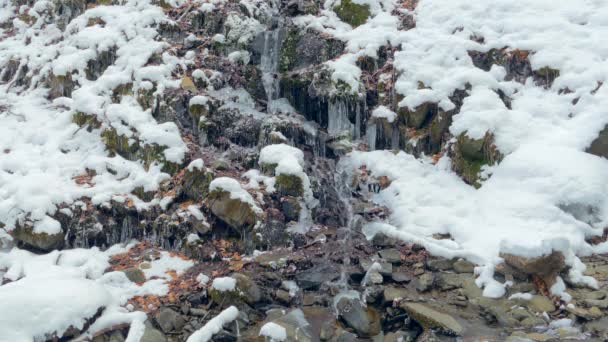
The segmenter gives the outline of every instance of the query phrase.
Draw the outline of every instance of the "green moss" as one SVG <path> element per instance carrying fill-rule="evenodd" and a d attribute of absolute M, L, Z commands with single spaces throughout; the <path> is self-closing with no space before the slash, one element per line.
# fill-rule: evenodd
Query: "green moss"
<path fill-rule="evenodd" d="M 195 200 L 199 200 L 203 199 L 208 195 L 209 185 L 213 179 L 213 176 L 211 172 L 207 172 L 204 170 L 194 169 L 191 171 L 186 169 L 183 179 L 183 190 L 185 195 L 189 198 Z"/>
<path fill-rule="evenodd" d="M 427 119 L 433 115 L 433 111 L 435 107 L 435 104 L 427 102 L 417 107 L 413 110 L 411 110 L 406 106 L 399 108 L 398 112 L 401 122 L 409 127 L 419 129 L 426 123 Z"/>
<path fill-rule="evenodd" d="M 189 105 L 189 112 L 191 116 L 195 121 L 196 122 L 200 122 L 201 117 L 206 116 L 209 114 L 209 110 L 207 106 L 199 104 Z"/>
<path fill-rule="evenodd" d="M 275 186 L 278 192 L 282 196 L 290 196 L 297 197 L 302 196 L 304 192 L 302 179 L 296 175 L 280 174 L 276 177 Z"/>
<path fill-rule="evenodd" d="M 129 160 L 141 160 L 146 170 L 155 162 L 162 165 L 162 171 L 170 174 L 174 174 L 179 170 L 180 165 L 166 160 L 164 154 L 166 147 L 155 144 L 148 144 L 141 146 L 139 142 L 135 142 L 129 145 L 129 138 L 118 134 L 114 128 L 102 132 L 101 136 L 111 156 L 119 155 Z"/>
<path fill-rule="evenodd" d="M 349 24 L 353 27 L 359 26 L 365 23 L 370 15 L 370 9 L 368 5 L 361 5 L 353 3 L 351 0 L 342 0 L 339 6 L 333 8 L 334 11 L 341 20 Z"/>
<path fill-rule="evenodd" d="M 475 188 L 479 188 L 481 185 L 479 181 L 479 174 L 483 166 L 488 164 L 484 161 L 480 160 L 475 160 L 471 161 L 464 159 L 460 160 L 461 166 L 461 175 L 464 180 L 469 184 L 473 185 Z"/>
<path fill-rule="evenodd" d="M 296 52 L 297 44 L 301 37 L 298 29 L 293 28 L 288 31 L 285 39 L 282 43 L 280 54 L 279 63 L 279 72 L 286 72 L 292 69 L 297 57 Z"/>
<path fill-rule="evenodd" d="M 77 112 L 73 115 L 72 122 L 76 124 L 80 127 L 86 128 L 89 131 L 100 128 L 102 124 L 96 119 L 98 118 L 94 115 L 86 114 L 81 112 Z"/>
<path fill-rule="evenodd" d="M 270 175 L 274 175 L 274 171 L 278 164 L 274 163 L 261 163 L 260 166 L 261 171 L 265 174 Z"/>
<path fill-rule="evenodd" d="M 458 138 L 458 146 L 463 158 L 470 160 L 485 160 L 484 147 L 484 139 L 472 139 L 468 137 L 464 132 Z"/>

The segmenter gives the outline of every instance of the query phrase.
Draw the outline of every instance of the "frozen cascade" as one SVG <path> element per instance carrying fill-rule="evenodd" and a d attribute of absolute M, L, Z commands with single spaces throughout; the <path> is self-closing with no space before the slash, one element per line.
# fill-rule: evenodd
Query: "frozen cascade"
<path fill-rule="evenodd" d="M 348 114 L 349 113 L 348 106 L 348 102 L 344 99 L 338 98 L 334 101 L 330 101 L 328 105 L 328 126 L 327 130 L 330 135 L 334 136 L 346 131 L 351 133 L 355 133 L 355 128 L 353 124 L 349 121 Z"/>
<path fill-rule="evenodd" d="M 279 14 L 279 4 L 274 4 L 273 6 L 271 23 L 274 29 L 264 32 L 264 41 L 263 52 L 261 57 L 260 68 L 262 72 L 262 79 L 268 103 L 268 112 L 273 114 L 276 110 L 274 103 L 279 97 L 280 92 L 279 83 L 278 66 L 280 46 L 280 37 L 284 20 Z"/>

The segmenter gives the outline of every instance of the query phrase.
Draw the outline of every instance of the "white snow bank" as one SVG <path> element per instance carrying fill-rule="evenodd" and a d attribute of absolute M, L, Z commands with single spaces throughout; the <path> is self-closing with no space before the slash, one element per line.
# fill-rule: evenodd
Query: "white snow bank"
<path fill-rule="evenodd" d="M 123 272 L 112 272 L 104 273 L 109 266 L 109 258 L 113 255 L 126 252 L 130 246 L 116 245 L 103 252 L 97 248 L 56 251 L 41 256 L 16 248 L 6 251 L 0 252 L 0 269 L 5 269 L 7 273 L 1 274 L 3 278 L 13 281 L 0 287 L 0 341 L 31 341 L 44 339 L 54 333 L 61 334 L 70 326 L 81 329 L 86 322 L 100 311 L 100 315 L 84 334 L 83 338 L 89 338 L 97 332 L 115 325 L 125 323 L 131 324 L 127 341 L 137 341 L 141 337 L 143 324 L 146 319 L 146 314 L 142 312 L 130 312 L 122 306 L 126 304 L 127 300 L 135 296 L 153 295 L 162 296 L 168 293 L 167 278 L 148 280 L 140 286 L 130 281 Z M 152 270 L 153 275 L 162 274 L 171 269 L 179 273 L 186 268 L 187 264 L 164 256 L 158 261 L 153 263 Z"/>
<path fill-rule="evenodd" d="M 163 278 L 167 280 L 172 280 L 171 276 L 166 272 L 170 270 L 175 271 L 178 276 L 195 264 L 192 260 L 185 260 L 177 256 L 173 256 L 168 252 L 162 250 L 160 258 L 149 262 L 150 266 L 149 268 L 143 269 L 143 271 L 147 279 L 158 278 Z"/>
<path fill-rule="evenodd" d="M 273 322 L 268 322 L 261 327 L 259 334 L 259 336 L 269 337 L 271 342 L 279 342 L 286 341 L 287 337 L 286 329 L 283 327 Z"/>
<path fill-rule="evenodd" d="M 191 172 L 192 172 L 195 170 L 203 170 L 204 166 L 204 161 L 200 158 L 199 158 L 192 161 L 191 162 L 187 167 L 187 170 Z"/>
<path fill-rule="evenodd" d="M 547 254 L 554 250 L 562 251 L 571 267 L 570 277 L 592 286 L 597 285 L 594 280 L 583 276 L 584 266 L 576 255 L 590 255 L 595 249 L 585 241 L 586 237 L 601 234 L 608 211 L 606 194 L 608 186 L 604 180 L 608 177 L 608 161 L 573 149 L 543 146 L 525 146 L 508 155 L 479 190 L 467 185 L 456 175 L 440 163 L 435 165 L 419 160 L 403 152 L 396 154 L 387 151 L 353 152 L 349 160 L 353 169 L 365 165 L 375 177 L 388 176 L 392 181 L 390 186 L 375 196 L 375 200 L 391 209 L 390 225 L 378 223 L 368 227 L 423 245 L 433 254 L 448 258 L 463 257 L 487 268 L 480 271 L 479 284 L 487 286 L 487 294 L 500 294 L 492 277 L 493 266 L 501 262 L 499 252 L 507 252 L 528 257 L 534 257 Z M 598 214 L 591 223 L 582 208 L 593 208 Z M 432 237 L 437 233 L 450 235 L 452 239 L 437 240 Z"/>
<path fill-rule="evenodd" d="M 209 188 L 210 193 L 215 190 L 222 190 L 230 193 L 230 198 L 239 200 L 250 205 L 253 210 L 258 213 L 263 213 L 262 209 L 259 208 L 257 204 L 253 198 L 241 185 L 238 181 L 232 178 L 226 177 L 220 177 L 215 179 L 210 183 Z"/>
<path fill-rule="evenodd" d="M 235 279 L 231 277 L 221 277 L 219 278 L 215 278 L 212 283 L 212 288 L 218 291 L 223 292 L 230 291 L 234 291 L 236 287 L 236 279 Z"/>
<path fill-rule="evenodd" d="M 213 335 L 218 333 L 222 330 L 223 326 L 237 319 L 239 311 L 236 307 L 230 306 L 212 319 L 200 329 L 194 332 L 187 340 L 187 342 L 205 342 L 210 341 Z"/>
<path fill-rule="evenodd" d="M 25 341 L 42 340 L 54 333 L 62 334 L 70 326 L 80 329 L 84 327 L 87 319 L 91 318 L 101 309 L 112 303 L 112 296 L 104 287 L 92 280 L 67 278 L 63 279 L 51 279 L 25 278 L 0 287 L 0 341 Z"/>
<path fill-rule="evenodd" d="M 300 149 L 284 144 L 275 144 L 273 145 L 268 145 L 261 149 L 259 158 L 259 162 L 265 164 L 277 164 L 275 171 L 277 175 L 282 173 L 298 175 L 302 173 L 304 162 L 304 154 Z"/>

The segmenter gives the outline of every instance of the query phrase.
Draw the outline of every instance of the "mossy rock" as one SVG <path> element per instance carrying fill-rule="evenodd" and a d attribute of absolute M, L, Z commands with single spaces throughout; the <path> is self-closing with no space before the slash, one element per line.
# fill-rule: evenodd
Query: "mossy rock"
<path fill-rule="evenodd" d="M 274 172 L 278 164 L 274 163 L 260 163 L 260 168 L 263 173 L 267 175 L 274 175 Z"/>
<path fill-rule="evenodd" d="M 603 128 L 603 129 L 599 134 L 597 138 L 593 141 L 589 147 L 586 152 L 608 159 L 608 125 Z"/>
<path fill-rule="evenodd" d="M 398 114 L 402 122 L 406 124 L 409 127 L 418 129 L 423 127 L 423 126 L 433 115 L 436 108 L 436 104 L 427 102 L 417 107 L 413 110 L 411 110 L 407 107 L 402 107 L 398 109 Z"/>
<path fill-rule="evenodd" d="M 154 197 L 155 193 L 152 191 L 145 191 L 143 186 L 139 186 L 139 187 L 134 188 L 131 193 L 144 201 L 151 201 Z"/>
<path fill-rule="evenodd" d="M 351 0 L 341 0 L 341 4 L 333 8 L 334 11 L 341 20 L 349 24 L 354 28 L 359 26 L 365 23 L 371 14 L 370 11 L 369 5 L 361 5 L 353 3 Z"/>
<path fill-rule="evenodd" d="M 93 129 L 97 129 L 101 127 L 101 123 L 98 121 L 96 116 L 94 115 L 84 113 L 80 112 L 77 112 L 73 115 L 72 122 L 78 125 L 79 127 L 86 128 L 89 132 L 93 130 Z"/>
<path fill-rule="evenodd" d="M 536 70 L 535 73 L 539 76 L 555 80 L 555 78 L 559 77 L 560 73 L 560 71 L 559 70 L 548 67 L 543 67 L 543 68 Z"/>
<path fill-rule="evenodd" d="M 196 169 L 196 168 L 191 171 L 186 169 L 183 180 L 183 193 L 189 198 L 195 200 L 201 200 L 205 198 L 208 193 L 209 185 L 213 179 L 213 174 L 204 170 Z"/>
<path fill-rule="evenodd" d="M 205 116 L 205 117 L 209 115 L 209 109 L 207 105 L 198 104 L 194 104 L 189 106 L 189 112 L 191 116 L 196 122 L 200 122 L 200 118 Z"/>
<path fill-rule="evenodd" d="M 43 251 L 47 252 L 62 248 L 64 244 L 64 236 L 63 231 L 57 234 L 35 233 L 33 227 L 19 225 L 12 231 L 12 235 L 15 240 L 29 247 L 31 247 L 38 251 Z"/>
<path fill-rule="evenodd" d="M 66 75 L 51 75 L 49 80 L 48 85 L 50 89 L 48 95 L 49 99 L 54 99 L 60 97 L 71 97 L 72 92 L 75 86 L 75 82 L 72 80 L 71 73 Z"/>
<path fill-rule="evenodd" d="M 196 93 L 198 90 L 191 78 L 187 76 L 183 76 L 181 80 L 180 87 L 181 89 L 186 90 L 191 92 Z"/>
<path fill-rule="evenodd" d="M 481 171 L 483 166 L 488 164 L 481 160 L 475 160 L 471 161 L 463 159 L 459 162 L 460 164 L 459 168 L 461 176 L 467 183 L 472 185 L 476 188 L 480 188 L 482 186 L 479 182 L 479 174 Z"/>
<path fill-rule="evenodd" d="M 285 40 L 282 43 L 280 52 L 279 56 L 279 72 L 286 72 L 292 69 L 295 63 L 297 58 L 296 51 L 298 42 L 301 37 L 300 30 L 296 28 L 291 28 L 287 33 Z"/>
<path fill-rule="evenodd" d="M 138 160 L 142 162 L 146 170 L 155 162 L 163 165 L 162 171 L 171 174 L 175 174 L 179 169 L 181 165 L 167 161 L 164 155 L 164 151 L 167 147 L 154 144 L 148 144 L 141 146 L 139 142 L 129 143 L 129 138 L 123 135 L 119 135 L 115 129 L 111 128 L 102 132 L 101 136 L 111 156 L 119 155 L 128 160 L 134 161 Z"/>
<path fill-rule="evenodd" d="M 283 174 L 278 174 L 276 178 L 275 186 L 278 192 L 282 196 L 289 196 L 298 197 L 303 195 L 304 193 L 303 183 L 301 178 L 295 175 Z"/>
<path fill-rule="evenodd" d="M 465 132 L 458 137 L 458 147 L 463 157 L 468 160 L 485 160 L 484 147 L 484 139 L 473 139 L 467 136 Z"/>
<path fill-rule="evenodd" d="M 231 305 L 238 305 L 243 303 L 242 297 L 238 289 L 230 291 L 220 291 L 213 288 L 208 288 L 208 294 L 211 300 L 219 305 L 220 303 L 223 307 L 227 307 Z"/>
<path fill-rule="evenodd" d="M 230 192 L 225 191 L 222 189 L 217 189 L 210 192 L 207 198 L 208 203 L 212 213 L 231 227 L 237 229 L 244 227 L 253 227 L 256 223 L 258 218 L 251 205 L 238 199 L 234 199 L 230 197 Z"/>

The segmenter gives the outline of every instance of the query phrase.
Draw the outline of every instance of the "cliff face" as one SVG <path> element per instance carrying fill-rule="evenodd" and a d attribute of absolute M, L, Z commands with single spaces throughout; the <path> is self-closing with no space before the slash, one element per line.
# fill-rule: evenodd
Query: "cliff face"
<path fill-rule="evenodd" d="M 564 283 L 601 288 L 607 272 L 599 272 L 590 277 L 579 257 L 606 252 L 605 236 L 608 117 L 606 74 L 604 3 L 550 4 L 544 2 L 500 1 L 491 4 L 450 1 L 301 0 L 293 1 L 135 1 L 16 1 L 0 1 L 0 275 L 17 283 L 29 275 L 17 253 L 60 254 L 73 261 L 91 253 L 101 261 L 84 277 L 109 285 L 108 275 L 122 270 L 141 290 L 128 289 L 120 304 L 92 303 L 75 322 L 67 315 L 62 326 L 4 338 L 68 338 L 83 333 L 105 340 L 126 336 L 125 321 L 162 341 L 166 334 L 184 339 L 209 319 L 202 309 L 214 312 L 233 304 L 246 313 L 241 323 L 248 338 L 256 338 L 263 323 L 273 322 L 284 328 L 290 342 L 307 321 L 312 328 L 304 329 L 307 340 L 352 340 L 392 332 L 403 338 L 429 338 L 433 331 L 466 336 L 494 321 L 504 327 L 488 334 L 504 337 L 516 328 L 546 324 L 539 308 L 511 294 L 530 291 L 552 296 L 552 301 L 533 293 L 557 319 L 563 316 L 552 304 L 579 301 L 589 308 L 566 312 L 589 321 L 600 316 L 606 307 L 595 291 L 566 293 Z M 414 294 L 466 308 L 471 327 L 463 326 L 435 308 L 396 303 L 391 311 L 385 307 L 398 298 L 413 299 Z M 236 278 L 238 290 L 217 290 L 200 281 L 198 273 Z M 129 297 L 133 316 L 104 324 L 124 306 Z M 297 308 L 289 314 L 269 313 L 270 303 Z M 111 246 L 136 239 L 142 243 L 113 254 Z M 234 340 L 239 333 L 231 325 L 223 340 Z M 80 283 L 103 297 L 108 289 Z M 324 336 L 318 324 L 325 319 L 333 322 Z M 511 306 L 513 299 L 526 304 L 519 315 Z M 178 252 L 192 264 L 180 264 L 179 258 L 160 250 Z M 137 309 L 156 317 L 145 325 Z M 165 290 L 151 289 L 150 281 L 164 282 Z M 61 266 L 58 256 L 52 266 L 85 267 L 77 262 Z M 473 283 L 472 264 L 477 264 L 477 287 Z M 404 314 L 417 323 L 396 322 Z M 558 327 L 547 326 L 551 338 Z"/>

